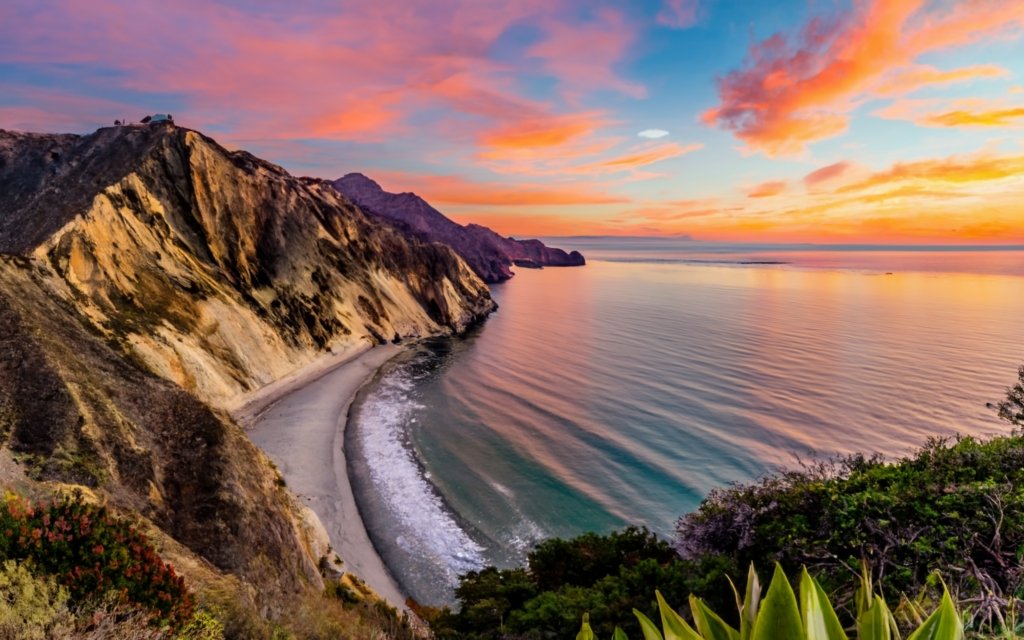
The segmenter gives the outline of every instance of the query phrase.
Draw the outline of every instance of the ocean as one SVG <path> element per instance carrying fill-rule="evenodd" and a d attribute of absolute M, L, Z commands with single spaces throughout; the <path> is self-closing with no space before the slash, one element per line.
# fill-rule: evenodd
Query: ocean
<path fill-rule="evenodd" d="M 642 525 L 669 538 L 679 516 L 694 509 L 710 490 L 814 459 L 860 452 L 899 458 L 933 437 L 1008 433 L 989 404 L 1000 401 L 1024 360 L 1024 247 L 1011 250 L 725 245 L 670 239 L 559 238 L 548 244 L 583 251 L 589 264 L 581 268 L 520 269 L 512 281 L 491 287 L 500 311 L 463 338 L 433 340 L 414 346 L 384 367 L 354 403 L 345 443 L 355 495 L 374 544 L 407 593 L 424 604 L 450 604 L 458 574 L 490 565 L 520 564 L 539 539 Z"/>

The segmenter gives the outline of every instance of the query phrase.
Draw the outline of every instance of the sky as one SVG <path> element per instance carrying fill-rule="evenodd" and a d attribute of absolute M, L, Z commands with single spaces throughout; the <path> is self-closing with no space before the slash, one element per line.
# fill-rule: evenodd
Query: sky
<path fill-rule="evenodd" d="M 135 121 L 150 113 L 171 113 L 178 124 L 202 131 L 230 148 L 243 148 L 299 174 L 333 179 L 357 170 L 391 191 L 415 191 L 458 222 L 479 222 L 509 235 L 678 235 L 700 240 L 759 242 L 1005 244 L 1024 242 L 1024 0 L 585 0 L 296 0 L 288 3 L 268 0 L 4 0 L 0 5 L 0 129 L 86 133 L 122 118 Z"/>

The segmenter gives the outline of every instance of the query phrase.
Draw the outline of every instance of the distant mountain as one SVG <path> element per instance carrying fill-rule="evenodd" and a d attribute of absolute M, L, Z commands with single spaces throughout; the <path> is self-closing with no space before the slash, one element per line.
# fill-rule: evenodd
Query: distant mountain
<path fill-rule="evenodd" d="M 488 228 L 477 224 L 461 225 L 449 219 L 423 199 L 412 193 L 395 194 L 385 191 L 375 181 L 360 173 L 351 173 L 333 182 L 335 188 L 366 211 L 392 221 L 408 231 L 430 241 L 446 244 L 457 252 L 485 282 L 494 283 L 509 279 L 513 274 L 510 267 L 514 265 L 525 267 L 564 266 L 581 266 L 585 264 L 584 256 L 575 250 L 569 253 L 557 248 L 546 247 L 540 240 L 518 240 L 502 236 Z"/>
<path fill-rule="evenodd" d="M 324 181 L 298 178 L 245 152 L 227 150 L 200 133 L 168 124 L 105 128 L 87 136 L 0 132 L 0 481 L 7 482 L 16 468 L 19 481 L 44 494 L 53 486 L 80 487 L 95 499 L 140 519 L 191 585 L 213 585 L 255 615 L 277 617 L 299 609 L 292 597 L 320 598 L 325 590 L 320 571 L 328 552 L 326 534 L 282 485 L 278 474 L 228 414 L 248 392 L 281 378 L 332 350 L 411 337 L 459 333 L 495 309 L 486 285 L 451 248 L 406 235 L 391 224 L 364 213 Z"/>

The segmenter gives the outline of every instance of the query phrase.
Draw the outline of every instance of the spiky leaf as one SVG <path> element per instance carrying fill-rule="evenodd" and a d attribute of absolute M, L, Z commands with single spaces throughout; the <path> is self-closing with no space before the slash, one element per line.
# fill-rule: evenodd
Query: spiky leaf
<path fill-rule="evenodd" d="M 740 599 L 739 592 L 731 579 L 727 577 L 735 597 L 740 620 L 740 640 L 750 640 L 755 619 L 756 619 L 760 600 L 761 590 L 758 575 L 752 562 L 749 567 L 744 599 Z"/>
<path fill-rule="evenodd" d="M 701 636 L 667 603 L 659 591 L 656 591 L 656 595 L 663 629 L 666 640 L 702 640 Z"/>
<path fill-rule="evenodd" d="M 576 635 L 576 640 L 595 640 L 595 635 L 592 630 L 589 623 L 589 614 L 584 612 L 582 619 L 581 631 Z"/>
<path fill-rule="evenodd" d="M 689 600 L 691 609 L 698 632 L 706 640 L 740 640 L 739 632 L 726 623 L 701 600 L 691 595 Z"/>
<path fill-rule="evenodd" d="M 633 612 L 640 623 L 645 640 L 664 640 L 661 633 L 653 623 L 640 611 L 634 608 Z"/>
<path fill-rule="evenodd" d="M 908 640 L 960 640 L 964 637 L 962 624 L 948 591 L 945 587 L 942 600 L 938 608 L 925 621 L 922 625 L 909 636 Z"/>
<path fill-rule="evenodd" d="M 765 640 L 798 639 L 803 637 L 803 632 L 799 609 L 795 595 L 780 565 L 776 563 L 775 571 L 766 595 L 760 607 L 752 632 L 752 640 Z"/>
<path fill-rule="evenodd" d="M 891 615 L 885 602 L 878 596 L 874 596 L 870 606 L 859 616 L 857 623 L 859 640 L 892 640 L 890 620 Z"/>
<path fill-rule="evenodd" d="M 807 570 L 803 567 L 800 584 L 800 607 L 806 640 L 848 640 L 844 630 L 826 594 L 817 581 L 810 577 Z"/>

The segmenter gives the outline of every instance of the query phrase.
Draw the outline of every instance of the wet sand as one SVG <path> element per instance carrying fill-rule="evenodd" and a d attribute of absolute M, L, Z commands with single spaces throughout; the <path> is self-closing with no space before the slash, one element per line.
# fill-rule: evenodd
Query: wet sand
<path fill-rule="evenodd" d="M 316 513 L 327 530 L 333 550 L 344 560 L 344 570 L 360 578 L 394 606 L 404 608 L 405 597 L 371 542 L 359 513 L 348 477 L 344 448 L 344 434 L 350 405 L 360 388 L 369 381 L 382 365 L 401 351 L 401 347 L 390 344 L 371 348 L 359 347 L 337 355 L 333 355 L 255 393 L 233 415 L 245 427 L 252 441 L 266 452 L 278 467 L 291 491 Z"/>

